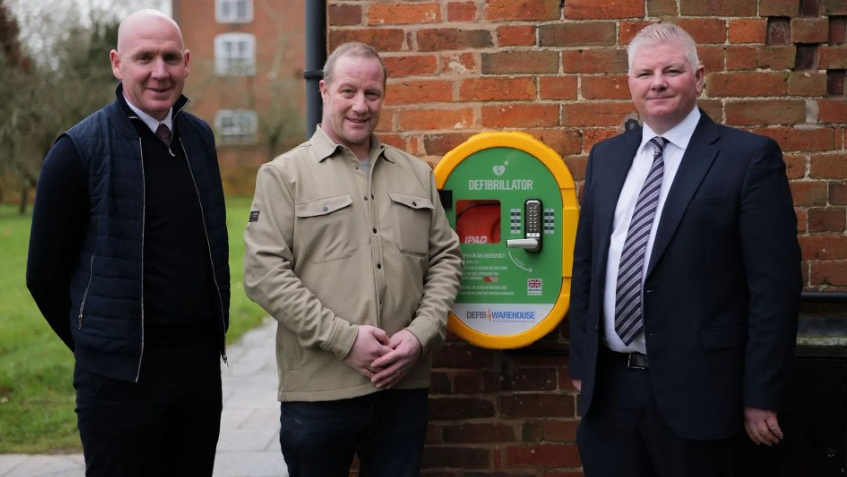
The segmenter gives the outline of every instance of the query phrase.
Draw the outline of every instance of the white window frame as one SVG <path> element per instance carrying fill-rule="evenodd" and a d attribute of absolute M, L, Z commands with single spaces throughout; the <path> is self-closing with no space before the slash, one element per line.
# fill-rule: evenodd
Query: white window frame
<path fill-rule="evenodd" d="M 216 0 L 216 21 L 219 23 L 250 23 L 253 19 L 253 4 L 252 0 Z"/>
<path fill-rule="evenodd" d="M 215 49 L 215 73 L 219 76 L 251 76 L 255 75 L 256 64 L 255 45 L 255 35 L 247 33 L 224 33 L 216 36 L 214 41 Z"/>
<path fill-rule="evenodd" d="M 217 140 L 222 144 L 254 144 L 257 142 L 258 122 L 258 117 L 256 111 L 247 109 L 223 109 L 216 112 L 215 123 L 215 128 L 217 135 Z"/>

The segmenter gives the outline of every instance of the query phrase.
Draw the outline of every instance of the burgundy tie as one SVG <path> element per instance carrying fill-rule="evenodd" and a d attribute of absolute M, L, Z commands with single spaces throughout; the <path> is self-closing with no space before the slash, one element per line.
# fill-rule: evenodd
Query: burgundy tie
<path fill-rule="evenodd" d="M 155 133 L 158 138 L 162 140 L 165 145 L 170 146 L 171 140 L 171 132 L 169 128 L 163 123 L 158 126 L 158 127 Z"/>

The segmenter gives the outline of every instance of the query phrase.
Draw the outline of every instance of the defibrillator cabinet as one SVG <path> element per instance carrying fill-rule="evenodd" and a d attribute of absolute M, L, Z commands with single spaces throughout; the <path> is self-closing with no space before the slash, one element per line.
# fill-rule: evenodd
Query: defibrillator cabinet
<path fill-rule="evenodd" d="M 436 167 L 434 173 L 448 219 L 459 237 L 465 262 L 460 290 L 449 318 L 449 329 L 470 343 L 484 348 L 507 349 L 529 345 L 553 330 L 561 321 L 568 310 L 573 251 L 578 215 L 578 207 L 573 178 L 559 155 L 552 149 L 528 134 L 519 132 L 487 132 L 475 135 L 445 155 Z"/>

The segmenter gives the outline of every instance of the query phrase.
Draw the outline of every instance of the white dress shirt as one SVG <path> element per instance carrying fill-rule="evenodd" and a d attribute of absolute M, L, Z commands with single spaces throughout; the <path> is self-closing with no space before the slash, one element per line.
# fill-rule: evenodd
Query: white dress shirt
<path fill-rule="evenodd" d="M 621 254 L 638 196 L 652 164 L 655 148 L 647 142 L 657 135 L 645 122 L 642 131 L 642 139 L 620 194 L 616 207 L 613 222 L 613 228 L 608 253 L 604 294 L 604 337 L 606 345 L 612 350 L 618 352 L 635 352 L 646 353 L 645 335 L 642 329 L 629 346 L 625 345 L 617 334 L 614 327 L 617 278 Z M 695 107 L 684 120 L 661 136 L 667 140 L 663 151 L 664 171 L 657 209 L 648 240 L 642 271 L 642 280 L 646 272 L 664 204 L 688 144 L 701 115 L 699 109 Z"/>

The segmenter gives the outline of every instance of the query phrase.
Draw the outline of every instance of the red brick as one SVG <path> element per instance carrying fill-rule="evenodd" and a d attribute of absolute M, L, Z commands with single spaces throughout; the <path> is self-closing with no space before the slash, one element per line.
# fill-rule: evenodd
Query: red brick
<path fill-rule="evenodd" d="M 477 5 L 473 2 L 467 1 L 469 2 L 451 2 L 447 4 L 447 19 L 451 22 L 468 22 L 477 20 L 478 14 Z"/>
<path fill-rule="evenodd" d="M 671 17 L 675 17 L 679 15 L 679 13 L 676 0 L 647 0 L 647 17 L 662 17 L 666 16 Z"/>
<path fill-rule="evenodd" d="M 605 103 L 593 102 L 582 102 L 563 105 L 563 115 L 562 124 L 565 126 L 621 126 L 629 115 L 633 113 L 634 107 L 631 102 L 609 102 Z"/>
<path fill-rule="evenodd" d="M 444 442 L 448 444 L 453 443 L 485 443 L 510 442 L 516 440 L 516 431 L 513 426 L 500 423 L 467 423 L 455 425 L 445 425 L 442 430 Z"/>
<path fill-rule="evenodd" d="M 490 418 L 495 417 L 495 404 L 491 399 L 464 397 L 438 397 L 432 396 L 429 400 L 430 418 L 436 421 L 441 420 L 471 419 L 480 418 Z"/>
<path fill-rule="evenodd" d="M 544 104 L 540 103 L 524 104 L 509 103 L 511 104 L 483 105 L 481 112 L 481 125 L 486 128 L 504 128 L 509 129 L 531 127 L 546 127 L 558 125 L 559 107 L 555 104 Z"/>
<path fill-rule="evenodd" d="M 554 391 L 558 388 L 557 369 L 545 368 L 529 368 L 518 366 L 513 372 L 509 373 L 504 382 L 503 389 L 510 391 Z"/>
<path fill-rule="evenodd" d="M 386 103 L 392 106 L 411 104 L 432 103 L 444 103 L 452 101 L 452 82 L 441 80 L 405 80 L 403 81 L 390 83 L 387 89 L 386 96 Z"/>
<path fill-rule="evenodd" d="M 494 46 L 492 38 L 492 32 L 486 30 L 476 29 L 437 28 L 435 29 L 424 29 L 418 30 L 416 35 L 418 48 L 421 51 L 444 51 L 488 48 Z"/>
<path fill-rule="evenodd" d="M 724 70 L 725 56 L 725 46 L 706 45 L 698 48 L 698 57 L 706 72 L 716 72 Z"/>
<path fill-rule="evenodd" d="M 454 108 L 423 108 L 399 111 L 399 121 L 398 125 L 401 131 L 424 131 L 444 129 L 468 129 L 476 126 L 473 109 L 469 108 Z"/>
<path fill-rule="evenodd" d="M 580 90 L 583 98 L 588 99 L 630 99 L 631 95 L 628 85 L 628 79 L 627 75 L 610 75 L 606 76 L 586 76 L 582 77 L 581 86 Z"/>
<path fill-rule="evenodd" d="M 816 287 L 826 287 L 827 291 L 847 290 L 847 261 L 841 261 L 837 262 L 813 262 L 810 264 L 811 268 L 810 285 Z"/>
<path fill-rule="evenodd" d="M 468 447 L 426 446 L 423 451 L 421 466 L 424 469 L 451 468 L 457 468 L 470 470 L 477 469 L 485 469 L 489 468 L 491 457 L 489 450 L 476 447 Z"/>
<path fill-rule="evenodd" d="M 847 179 L 847 154 L 841 153 L 839 154 L 821 154 L 811 156 L 809 177 L 813 179 L 826 179 L 843 180 Z"/>
<path fill-rule="evenodd" d="M 756 2 L 733 0 L 711 0 L 707 1 L 699 0 L 680 0 L 680 14 L 683 16 L 706 16 L 729 17 L 752 17 L 757 15 L 757 6 Z"/>
<path fill-rule="evenodd" d="M 431 381 L 429 391 L 430 395 L 433 396 L 443 394 L 448 394 L 452 392 L 451 379 L 450 373 L 439 370 L 433 370 L 431 374 Z"/>
<path fill-rule="evenodd" d="M 493 74 L 515 74 L 528 73 L 536 74 L 555 73 L 559 71 L 559 56 L 556 51 L 546 50 L 539 51 L 527 50 L 513 50 L 511 51 L 501 51 L 481 54 L 481 67 L 482 73 L 486 75 Z"/>
<path fill-rule="evenodd" d="M 489 77 L 485 78 L 478 78 L 463 80 L 459 86 L 459 101 L 523 101 L 534 100 L 536 97 L 536 88 L 534 80 L 528 77 L 512 78 L 500 78 Z"/>
<path fill-rule="evenodd" d="M 798 237 L 803 253 L 803 259 L 808 260 L 843 260 L 847 259 L 847 236 L 840 234 L 812 234 Z"/>
<path fill-rule="evenodd" d="M 827 203 L 827 184 L 822 182 L 802 181 L 795 181 L 790 183 L 793 200 L 795 207 L 808 206 L 825 206 Z"/>
<path fill-rule="evenodd" d="M 628 45 L 638 32 L 654 22 L 648 21 L 622 21 L 618 23 L 620 32 L 618 41 L 620 45 Z"/>
<path fill-rule="evenodd" d="M 516 467 L 533 466 L 541 468 L 573 468 L 580 467 L 581 463 L 576 446 L 572 444 L 550 445 L 552 444 L 535 444 L 530 446 L 511 446 L 506 449 L 507 461 L 507 465 Z"/>
<path fill-rule="evenodd" d="M 593 146 L 597 143 L 609 138 L 613 137 L 622 133 L 623 129 L 622 125 L 624 121 L 620 121 L 613 127 L 583 129 L 583 154 L 588 154 Z M 632 107 L 631 113 L 623 120 L 633 117 L 637 118 L 637 114 L 633 112 L 635 107 Z M 574 176 L 580 180 L 584 180 L 584 173 L 579 176 Z M 580 169 L 572 167 L 571 166 L 571 170 Z M 566 161 L 569 165 L 570 168 L 570 162 Z M 584 167 L 580 168 L 584 171 Z"/>
<path fill-rule="evenodd" d="M 575 182 L 584 181 L 585 177 L 585 173 L 587 160 L 587 156 L 584 155 L 580 156 L 574 156 L 566 157 L 565 160 L 566 165 L 572 176 Z"/>
<path fill-rule="evenodd" d="M 494 351 L 480 348 L 470 345 L 462 340 L 455 343 L 450 343 L 443 345 L 433 357 L 433 366 L 437 368 L 458 369 L 473 369 L 486 368 L 492 365 Z M 451 133 L 445 133 L 440 136 L 451 135 Z"/>
<path fill-rule="evenodd" d="M 497 34 L 498 44 L 500 47 L 519 46 L 534 46 L 536 43 L 536 27 L 533 25 L 504 25 L 497 28 Z"/>
<path fill-rule="evenodd" d="M 788 74 L 782 73 L 752 72 L 754 73 L 713 73 L 707 75 L 706 84 L 706 91 L 710 97 L 738 97 L 761 96 L 784 96 L 787 92 L 787 84 Z"/>
<path fill-rule="evenodd" d="M 834 232 L 841 233 L 847 230 L 847 213 L 844 208 L 810 208 L 808 211 L 808 230 L 813 233 L 818 232 Z"/>
<path fill-rule="evenodd" d="M 579 421 L 575 419 L 540 419 L 538 420 L 529 420 L 523 423 L 522 428 L 522 435 L 525 442 L 574 442 L 576 438 L 576 431 Z"/>
<path fill-rule="evenodd" d="M 389 73 L 389 78 L 398 78 L 412 76 L 428 76 L 438 74 L 438 59 L 435 55 L 425 54 L 419 55 L 409 55 L 397 56 L 383 55 L 383 60 Z"/>
<path fill-rule="evenodd" d="M 786 128 L 764 128 L 753 131 L 771 137 L 777 141 L 781 147 L 783 151 L 832 151 L 835 147 L 835 129 L 827 128 L 806 129 Z"/>
<path fill-rule="evenodd" d="M 730 125 L 750 126 L 755 125 L 770 125 L 779 124 L 792 125 L 804 122 L 806 114 L 806 106 L 804 101 L 798 100 L 762 100 L 760 101 L 738 101 L 728 102 L 725 107 L 726 117 L 726 123 Z"/>
<path fill-rule="evenodd" d="M 479 74 L 477 64 L 474 55 L 470 53 L 455 52 L 457 53 L 446 53 L 441 55 L 441 61 L 444 72 L 452 75 L 463 76 L 468 76 L 474 74 Z"/>
<path fill-rule="evenodd" d="M 452 388 L 455 394 L 475 394 L 480 393 L 483 389 L 481 374 L 479 371 L 457 371 L 453 373 L 453 384 Z"/>
<path fill-rule="evenodd" d="M 371 25 L 395 25 L 437 23 L 441 22 L 441 9 L 438 3 L 405 4 L 397 3 L 387 3 L 375 2 L 370 5 L 368 13 L 368 23 Z"/>
<path fill-rule="evenodd" d="M 824 18 L 807 18 L 802 17 L 791 19 L 791 43 L 825 43 L 828 39 L 829 28 L 828 19 Z"/>
<path fill-rule="evenodd" d="M 822 99 L 818 101 L 819 112 L 818 115 L 818 119 L 820 122 L 831 123 L 843 123 L 847 117 L 847 99 Z"/>
<path fill-rule="evenodd" d="M 764 69 L 782 70 L 783 69 L 793 69 L 797 50 L 795 46 L 764 46 L 759 49 L 758 63 L 758 67 Z"/>
<path fill-rule="evenodd" d="M 580 134 L 577 130 L 554 127 L 555 128 L 535 129 L 527 129 L 526 132 L 557 152 L 560 156 L 565 157 L 575 154 L 579 154 L 581 147 Z"/>
<path fill-rule="evenodd" d="M 729 20 L 728 37 L 730 43 L 734 44 L 765 43 L 767 32 L 767 23 L 766 19 L 742 19 L 738 20 Z"/>
<path fill-rule="evenodd" d="M 799 234 L 805 233 L 808 231 L 807 226 L 807 214 L 805 210 L 801 209 L 795 209 L 795 213 L 797 217 L 797 230 Z"/>
<path fill-rule="evenodd" d="M 797 179 L 801 179 L 805 177 L 805 156 L 797 154 L 784 154 L 783 158 L 786 165 L 786 172 L 788 179 L 792 180 Z"/>
<path fill-rule="evenodd" d="M 338 45 L 348 42 L 361 42 L 366 43 L 374 47 L 377 51 L 386 52 L 400 51 L 404 49 L 405 43 L 405 35 L 402 29 L 390 29 L 392 28 L 378 29 L 367 28 L 363 29 L 348 29 L 343 30 L 331 29 L 329 33 L 329 51 L 334 50 Z"/>
<path fill-rule="evenodd" d="M 508 419 L 555 416 L 563 416 L 572 415 L 574 408 L 574 401 L 573 396 L 566 394 L 522 394 L 502 394 L 497 397 L 499 403 L 500 417 Z"/>
<path fill-rule="evenodd" d="M 725 66 L 727 71 L 739 71 L 744 70 L 751 71 L 757 69 L 758 48 L 751 46 L 730 46 L 726 48 L 725 55 Z"/>
<path fill-rule="evenodd" d="M 562 58 L 563 72 L 566 73 L 576 74 L 581 73 L 586 74 L 599 74 L 626 73 L 628 69 L 627 59 L 625 50 L 617 48 L 591 48 L 589 49 L 568 50 L 562 51 Z"/>
<path fill-rule="evenodd" d="M 569 0 L 565 2 L 565 10 L 564 15 L 565 19 L 574 20 L 608 19 L 629 18 L 640 18 L 644 16 L 644 5 L 643 0 L 614 0 L 599 2 L 596 0 Z"/>
<path fill-rule="evenodd" d="M 725 44 L 727 37 L 727 30 L 726 21 L 718 18 L 699 18 L 695 19 L 681 18 L 673 21 L 687 31 L 692 37 L 698 45 L 709 44 Z"/>
<path fill-rule="evenodd" d="M 830 204 L 835 205 L 847 205 L 847 182 L 833 182 L 829 184 L 829 200 Z"/>
<path fill-rule="evenodd" d="M 460 145 L 470 138 L 474 134 L 469 132 L 447 132 L 436 134 L 425 134 L 423 142 L 424 150 L 427 154 L 442 155 L 447 153 Z M 444 349 L 443 346 L 436 356 L 439 356 Z"/>
<path fill-rule="evenodd" d="M 822 0 L 822 15 L 832 16 L 841 15 L 847 15 L 847 3 L 843 0 Z"/>
<path fill-rule="evenodd" d="M 847 43 L 847 18 L 843 17 L 829 17 L 829 35 L 828 42 L 830 45 Z"/>
<path fill-rule="evenodd" d="M 847 69 L 847 46 L 821 46 L 819 49 L 819 67 L 822 69 Z"/>
<path fill-rule="evenodd" d="M 759 15 L 763 17 L 794 17 L 799 15 L 800 0 L 768 0 L 763 2 L 759 2 Z"/>
<path fill-rule="evenodd" d="M 827 76 L 825 72 L 815 71 L 802 71 L 798 72 L 792 72 L 789 74 L 788 87 L 788 96 L 826 96 Z"/>
<path fill-rule="evenodd" d="M 492 22 L 517 21 L 542 21 L 557 20 L 561 18 L 560 6 L 560 0 L 487 0 L 485 10 L 485 18 Z"/>
<path fill-rule="evenodd" d="M 612 22 L 568 22 L 564 23 L 546 24 L 539 26 L 539 44 L 543 47 L 554 47 L 558 46 L 567 47 L 610 46 L 614 46 L 616 42 L 616 25 Z"/>
<path fill-rule="evenodd" d="M 380 132 L 379 137 L 380 141 L 384 143 L 401 149 L 405 151 L 412 152 L 409 145 L 409 141 L 407 137 L 397 134 L 386 132 Z"/>
<path fill-rule="evenodd" d="M 539 95 L 541 100 L 550 99 L 565 100 L 576 99 L 578 88 L 578 78 L 575 76 L 543 76 L 539 78 Z"/>
<path fill-rule="evenodd" d="M 330 4 L 327 11 L 330 25 L 339 26 L 359 25 L 363 22 L 362 9 L 360 5 L 354 5 L 346 4 L 344 5 Z"/>

